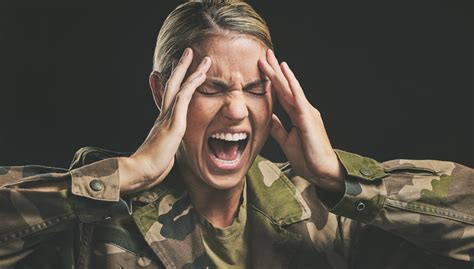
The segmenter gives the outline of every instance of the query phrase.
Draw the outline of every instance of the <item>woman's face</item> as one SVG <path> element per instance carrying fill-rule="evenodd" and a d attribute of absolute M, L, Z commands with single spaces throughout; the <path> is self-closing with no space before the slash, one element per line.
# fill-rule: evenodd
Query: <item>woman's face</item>
<path fill-rule="evenodd" d="M 212 64 L 207 74 L 205 83 L 196 90 L 188 108 L 186 132 L 178 152 L 178 158 L 183 174 L 187 179 L 200 180 L 214 189 L 229 189 L 241 183 L 250 166 L 266 140 L 271 126 L 272 104 L 272 96 L 270 83 L 258 68 L 258 59 L 265 59 L 266 47 L 254 38 L 246 35 L 235 35 L 222 37 L 212 37 L 194 47 L 194 58 L 188 74 L 193 72 L 204 56 L 211 57 Z"/>

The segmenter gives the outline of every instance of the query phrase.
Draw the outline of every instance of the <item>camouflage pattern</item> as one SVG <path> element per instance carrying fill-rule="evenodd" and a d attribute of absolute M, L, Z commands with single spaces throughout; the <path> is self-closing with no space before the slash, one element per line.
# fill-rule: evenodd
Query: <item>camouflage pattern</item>
<path fill-rule="evenodd" d="M 252 268 L 319 268 L 323 269 L 368 268 L 474 268 L 474 169 L 450 162 L 427 160 L 394 160 L 382 164 L 368 158 L 338 150 L 337 154 L 348 174 L 344 196 L 337 199 L 317 189 L 306 180 L 295 175 L 288 163 L 276 164 L 258 155 L 247 175 L 249 253 Z M 40 166 L 0 167 L 0 268 L 214 268 L 205 252 L 202 240 L 202 231 L 197 214 L 181 181 L 179 171 L 173 169 L 165 181 L 153 188 L 129 197 L 120 197 L 117 153 L 85 147 L 76 154 L 70 170 L 65 170 Z M 66 182 L 72 186 L 56 191 L 41 191 L 38 187 Z"/>

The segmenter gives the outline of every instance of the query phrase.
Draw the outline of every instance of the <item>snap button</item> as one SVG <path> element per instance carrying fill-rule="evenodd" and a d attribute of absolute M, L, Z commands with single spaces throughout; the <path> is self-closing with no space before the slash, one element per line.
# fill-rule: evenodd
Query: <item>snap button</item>
<path fill-rule="evenodd" d="M 361 201 L 357 201 L 356 204 L 356 209 L 359 211 L 363 211 L 366 207 L 365 203 Z"/>
<path fill-rule="evenodd" d="M 372 172 L 369 170 L 365 168 L 361 168 L 359 171 L 362 175 L 368 177 L 372 175 Z"/>
<path fill-rule="evenodd" d="M 102 191 L 104 189 L 104 185 L 102 181 L 97 179 L 95 179 L 91 181 L 89 185 L 92 190 L 95 191 Z"/>

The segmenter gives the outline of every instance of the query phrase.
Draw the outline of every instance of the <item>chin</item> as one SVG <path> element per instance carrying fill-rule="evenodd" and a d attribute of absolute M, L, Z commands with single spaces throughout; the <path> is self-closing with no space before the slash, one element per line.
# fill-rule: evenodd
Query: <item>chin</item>
<path fill-rule="evenodd" d="M 228 190 L 241 186 L 241 184 L 245 178 L 246 171 L 230 175 L 211 175 L 205 176 L 202 180 L 204 183 L 214 189 L 219 190 Z"/>

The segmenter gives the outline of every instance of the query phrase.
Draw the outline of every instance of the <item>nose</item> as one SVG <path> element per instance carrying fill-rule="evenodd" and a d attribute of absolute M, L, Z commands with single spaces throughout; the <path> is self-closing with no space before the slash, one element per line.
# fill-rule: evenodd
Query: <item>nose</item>
<path fill-rule="evenodd" d="M 235 93 L 231 93 L 227 96 L 225 104 L 222 108 L 222 113 L 223 117 L 233 122 L 239 122 L 248 117 L 249 112 L 248 109 L 245 99 L 242 92 L 233 92 Z"/>

